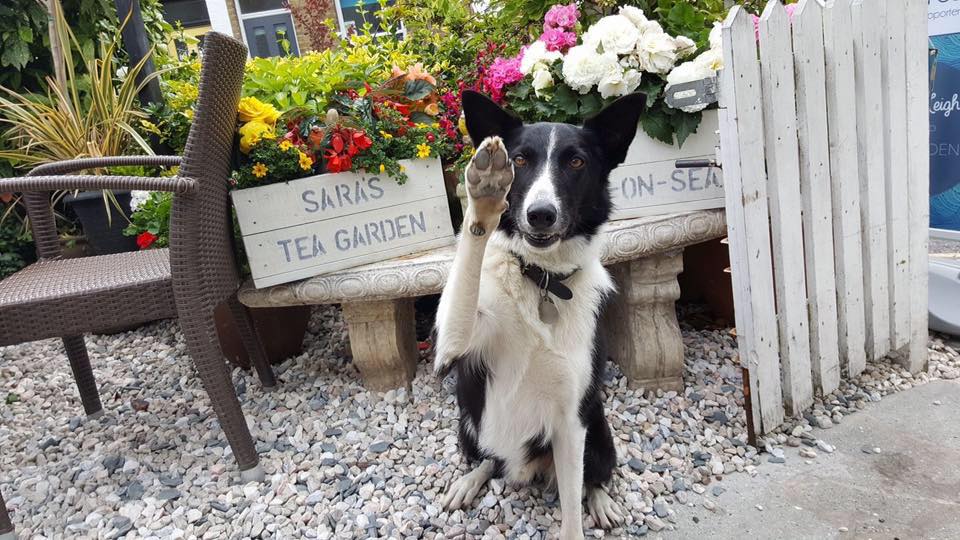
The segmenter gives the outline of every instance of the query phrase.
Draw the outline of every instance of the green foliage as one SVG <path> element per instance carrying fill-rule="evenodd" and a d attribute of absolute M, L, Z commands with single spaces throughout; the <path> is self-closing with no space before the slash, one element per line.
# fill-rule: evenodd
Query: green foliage
<path fill-rule="evenodd" d="M 19 220 L 13 218 L 0 221 L 0 280 L 12 274 L 29 264 L 34 258 L 33 244 L 28 232 L 25 232 Z M 6 215 L 8 208 L 6 203 L 0 203 L 0 215 Z"/>
<path fill-rule="evenodd" d="M 157 237 L 151 247 L 163 248 L 169 246 L 169 220 L 172 206 L 173 194 L 165 192 L 152 192 L 145 201 L 140 204 L 130 217 L 130 224 L 124 229 L 124 235 L 131 236 L 138 236 L 144 232 L 148 232 Z"/>
<path fill-rule="evenodd" d="M 505 49 L 514 52 L 528 39 L 528 32 L 517 32 L 517 27 L 508 21 L 506 16 L 489 9 L 475 14 L 468 0 L 397 0 L 395 4 L 382 11 L 384 17 L 392 21 L 402 20 L 407 33 L 407 41 L 416 44 L 416 53 L 428 71 L 435 75 L 441 88 L 456 88 L 460 82 L 471 82 L 475 72 L 477 54 L 489 43 L 503 45 Z"/>
<path fill-rule="evenodd" d="M 0 5 L 0 86 L 31 92 L 44 92 L 46 87 L 45 78 L 53 75 L 53 63 L 50 54 L 50 43 L 48 29 L 48 13 L 43 2 L 36 0 L 4 0 Z M 87 56 L 93 55 L 100 40 L 116 32 L 120 23 L 112 0 L 62 0 L 63 10 L 70 15 L 70 26 L 80 45 L 80 49 Z M 149 40 L 155 45 L 157 57 L 166 55 L 166 40 L 173 28 L 163 20 L 161 0 L 141 0 L 141 10 Z M 74 58 L 75 68 L 82 72 L 85 66 L 81 58 Z"/>

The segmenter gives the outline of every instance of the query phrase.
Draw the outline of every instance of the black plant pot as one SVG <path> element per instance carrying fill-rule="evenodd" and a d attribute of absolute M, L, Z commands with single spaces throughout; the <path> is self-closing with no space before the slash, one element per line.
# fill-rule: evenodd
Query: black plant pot
<path fill-rule="evenodd" d="M 94 254 L 98 255 L 134 251 L 138 249 L 135 237 L 124 236 L 123 231 L 127 227 L 130 214 L 130 203 L 131 197 L 129 191 L 114 191 L 113 193 L 121 209 L 110 203 L 111 219 L 107 217 L 102 191 L 81 191 L 75 195 L 69 195 L 64 198 L 64 202 L 71 208 L 80 220 L 84 234 Z"/>

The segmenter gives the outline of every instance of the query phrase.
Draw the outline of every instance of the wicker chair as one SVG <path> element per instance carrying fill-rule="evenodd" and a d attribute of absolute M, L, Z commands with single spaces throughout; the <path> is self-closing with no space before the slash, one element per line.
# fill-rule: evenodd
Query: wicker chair
<path fill-rule="evenodd" d="M 0 192 L 23 192 L 40 261 L 0 282 L 0 346 L 61 336 L 78 386 L 85 412 L 92 417 L 103 413 L 82 334 L 163 318 L 179 317 L 189 351 L 238 463 L 243 481 L 262 480 L 263 472 L 219 344 L 213 315 L 215 307 L 227 301 L 249 355 L 265 388 L 275 386 L 275 380 L 247 309 L 235 299 L 239 281 L 235 261 L 227 184 L 247 48 L 234 39 L 210 31 L 204 40 L 199 100 L 183 157 L 135 156 L 83 159 L 45 165 L 23 178 L 0 180 Z M 74 259 L 62 259 L 48 192 L 57 189 L 136 189 L 174 192 L 169 248 Z M 180 166 L 180 176 L 168 178 L 74 175 L 78 171 L 120 165 Z M 13 527 L 0 497 L 0 538 Z"/>

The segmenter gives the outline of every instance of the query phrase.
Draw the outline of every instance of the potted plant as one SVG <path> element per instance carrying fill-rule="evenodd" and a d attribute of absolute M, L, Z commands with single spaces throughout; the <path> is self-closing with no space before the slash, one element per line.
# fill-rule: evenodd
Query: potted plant
<path fill-rule="evenodd" d="M 26 170 L 47 163 L 89 157 L 122 155 L 131 151 L 152 154 L 152 149 L 136 129 L 137 123 L 147 117 L 138 107 L 136 98 L 139 91 L 159 73 L 152 73 L 137 80 L 150 55 L 146 56 L 121 77 L 115 72 L 120 41 L 119 30 L 112 37 L 101 44 L 99 56 L 92 55 L 81 47 L 64 17 L 59 2 L 52 2 L 56 32 L 65 72 L 63 80 L 47 77 L 47 95 L 40 96 L 0 87 L 0 125 L 7 126 L 2 135 L 9 149 L 0 149 L 0 159 L 5 159 Z M 104 190 L 87 193 L 59 193 L 54 196 L 55 201 L 65 195 L 79 218 L 90 243 L 97 253 L 106 253 L 134 248 L 122 234 L 127 217 L 128 194 Z M 82 57 L 85 72 L 80 73 L 74 70 L 74 52 Z"/>
<path fill-rule="evenodd" d="M 508 107 L 525 120 L 579 123 L 618 97 L 633 92 L 646 93 L 647 102 L 631 152 L 621 169 L 626 183 L 620 186 L 616 173 L 611 176 L 615 202 L 619 208 L 617 217 L 633 217 L 650 211 L 649 206 L 662 211 L 681 208 L 674 193 L 669 205 L 649 194 L 661 179 L 688 192 L 681 203 L 702 208 L 723 205 L 722 183 L 717 171 L 700 171 L 691 179 L 675 175 L 675 159 L 711 156 L 717 143 L 715 111 L 708 111 L 709 129 L 700 130 L 704 105 L 680 110 L 670 108 L 662 97 L 665 89 L 674 84 L 713 77 L 722 66 L 719 23 L 713 24 L 714 14 L 698 6 L 699 2 L 661 2 L 656 11 L 668 29 L 634 6 L 621 6 L 617 13 L 603 16 L 588 26 L 581 23 L 581 14 L 576 3 L 552 6 L 543 17 L 543 29 L 538 38 L 522 46 L 516 55 L 501 55 L 503 48 L 493 43 L 479 55 L 473 87 Z M 648 197 L 643 201 L 631 200 L 631 195 Z"/>
<path fill-rule="evenodd" d="M 241 100 L 238 127 L 240 159 L 232 177 L 234 204 L 255 284 L 261 287 L 452 243 L 453 231 L 440 158 L 461 151 L 463 147 L 458 128 L 459 112 L 452 94 L 439 94 L 435 79 L 417 63 L 404 70 L 395 66 L 383 82 L 348 85 L 333 92 L 325 103 L 329 108 L 323 116 L 294 110 L 282 116 L 274 106 L 251 96 Z"/>

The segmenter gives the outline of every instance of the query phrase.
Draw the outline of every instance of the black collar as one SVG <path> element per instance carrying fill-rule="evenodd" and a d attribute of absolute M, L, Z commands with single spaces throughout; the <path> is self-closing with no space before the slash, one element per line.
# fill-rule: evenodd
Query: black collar
<path fill-rule="evenodd" d="M 568 273 L 562 274 L 550 272 L 539 266 L 527 263 L 518 255 L 514 254 L 520 265 L 521 273 L 536 285 L 542 291 L 548 291 L 558 298 L 565 300 L 570 300 L 573 296 L 571 289 L 562 283 L 574 275 L 579 269 L 579 267 Z"/>

